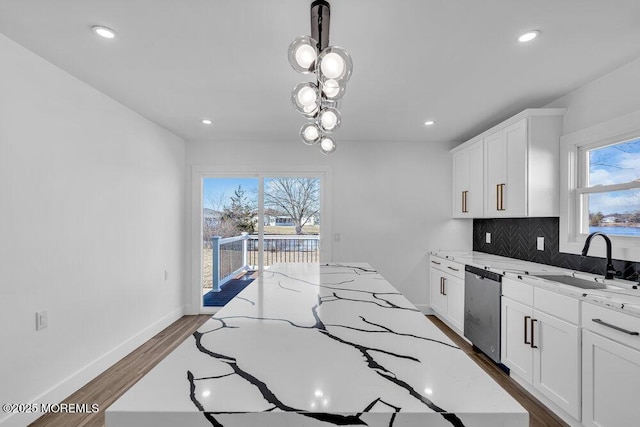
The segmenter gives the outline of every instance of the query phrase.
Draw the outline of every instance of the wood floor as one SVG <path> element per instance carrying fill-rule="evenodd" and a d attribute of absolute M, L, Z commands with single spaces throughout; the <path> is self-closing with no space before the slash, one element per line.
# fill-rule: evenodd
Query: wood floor
<path fill-rule="evenodd" d="M 79 427 L 83 426 L 96 427 L 103 427 L 105 423 L 104 411 L 116 400 L 205 322 L 209 319 L 210 315 L 185 316 L 155 336 L 76 392 L 62 402 L 80 404 L 99 404 L 100 411 L 94 414 L 46 414 L 30 425 L 39 427 Z M 485 356 L 475 352 L 469 344 L 434 316 L 426 316 L 438 327 L 524 407 L 530 412 L 530 427 L 543 427 L 568 426 L 563 421 L 552 413 L 518 384 L 511 379 Z"/>
<path fill-rule="evenodd" d="M 211 315 L 199 315 L 197 316 L 184 316 L 142 345 L 76 392 L 63 401 L 64 403 L 85 404 L 98 404 L 100 411 L 94 414 L 45 414 L 30 426 L 45 427 L 79 427 L 83 426 L 96 427 L 101 427 L 105 426 L 104 410 L 122 395 L 211 317 Z"/>

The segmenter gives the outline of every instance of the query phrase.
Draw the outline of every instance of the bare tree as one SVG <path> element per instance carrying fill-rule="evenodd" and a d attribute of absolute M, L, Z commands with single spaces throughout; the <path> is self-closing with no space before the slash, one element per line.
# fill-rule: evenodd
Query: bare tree
<path fill-rule="evenodd" d="M 294 223 L 296 234 L 302 234 L 302 229 L 312 217 L 316 217 L 319 212 L 320 200 L 319 178 L 275 178 L 269 180 L 266 184 L 264 194 L 264 205 L 271 208 L 281 210 L 291 217 Z"/>

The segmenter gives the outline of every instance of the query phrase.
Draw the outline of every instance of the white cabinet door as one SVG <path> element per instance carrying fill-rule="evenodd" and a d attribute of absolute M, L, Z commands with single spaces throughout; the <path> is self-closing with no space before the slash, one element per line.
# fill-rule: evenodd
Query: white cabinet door
<path fill-rule="evenodd" d="M 484 154 L 483 141 L 481 140 L 466 148 L 453 154 L 453 170 L 452 217 L 457 218 L 475 218 L 483 216 L 484 172 Z"/>
<path fill-rule="evenodd" d="M 452 216 L 455 218 L 460 218 L 469 217 L 466 200 L 469 196 L 469 150 L 466 149 L 453 154 L 453 192 L 452 196 L 453 204 L 453 209 Z"/>
<path fill-rule="evenodd" d="M 444 289 L 447 300 L 447 317 L 451 324 L 457 328 L 461 332 L 463 332 L 464 326 L 464 280 L 453 276 L 448 275 L 445 276 Z"/>
<path fill-rule="evenodd" d="M 527 120 L 524 119 L 508 127 L 503 130 L 503 137 L 504 149 L 506 153 L 504 166 L 506 178 L 501 193 L 502 215 L 511 217 L 523 216 L 527 216 L 527 169 L 528 161 L 527 156 L 528 152 L 527 147 Z"/>
<path fill-rule="evenodd" d="M 439 314 L 446 316 L 447 312 L 447 301 L 446 296 L 443 292 L 443 286 L 444 278 L 445 274 L 436 269 L 431 268 L 430 279 L 430 302 L 431 308 Z"/>
<path fill-rule="evenodd" d="M 631 348 L 586 330 L 582 331 L 582 374 L 583 388 L 582 421 L 584 426 L 606 427 L 637 426 L 640 422 L 640 393 L 638 392 L 640 383 L 640 351 Z"/>
<path fill-rule="evenodd" d="M 485 203 L 484 210 L 485 216 L 490 218 L 494 217 L 501 216 L 500 196 L 501 186 L 505 184 L 506 178 L 504 166 L 506 162 L 506 154 L 504 149 L 503 136 L 503 132 L 499 131 L 484 139 L 484 157 L 486 184 L 484 193 Z"/>
<path fill-rule="evenodd" d="M 532 350 L 530 342 L 531 335 L 530 326 L 530 320 L 533 313 L 533 309 L 503 296 L 501 308 L 501 362 L 512 370 L 516 374 L 531 384 L 533 376 L 532 372 L 533 362 Z"/>
<path fill-rule="evenodd" d="M 484 139 L 485 153 L 485 169 L 486 183 L 484 196 L 486 201 L 485 206 L 485 217 L 515 217 L 527 215 L 527 176 L 528 154 L 527 145 L 528 132 L 527 119 L 523 119 L 504 129 Z"/>
<path fill-rule="evenodd" d="M 577 326 L 534 309 L 531 325 L 531 339 L 533 343 L 533 386 L 575 418 L 580 420 L 580 359 L 579 330 Z"/>

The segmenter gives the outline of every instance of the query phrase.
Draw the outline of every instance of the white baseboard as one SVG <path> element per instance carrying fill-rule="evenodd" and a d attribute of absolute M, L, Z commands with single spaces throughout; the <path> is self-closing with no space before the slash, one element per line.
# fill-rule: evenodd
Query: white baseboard
<path fill-rule="evenodd" d="M 182 306 L 164 316 L 160 319 L 87 365 L 83 367 L 30 401 L 23 403 L 38 404 L 57 404 L 72 394 L 155 335 L 182 317 L 186 308 Z M 5 427 L 22 427 L 34 421 L 44 414 L 38 413 L 11 414 L 0 420 L 0 426 Z M 100 408 L 101 412 L 107 408 Z"/>

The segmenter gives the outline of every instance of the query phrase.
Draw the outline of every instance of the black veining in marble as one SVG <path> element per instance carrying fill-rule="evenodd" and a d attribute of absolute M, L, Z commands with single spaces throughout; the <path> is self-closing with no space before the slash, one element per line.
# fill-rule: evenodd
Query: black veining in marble
<path fill-rule="evenodd" d="M 325 325 L 318 313 L 318 308 L 323 304 L 343 300 L 372 304 L 388 309 L 418 311 L 414 308 L 398 306 L 379 295 L 402 295 L 396 292 L 377 292 L 355 289 L 341 288 L 337 286 L 353 281 L 349 280 L 328 284 L 319 284 L 289 276 L 279 272 L 267 272 L 276 275 L 280 275 L 304 284 L 333 291 L 329 296 L 318 296 L 318 302 L 311 309 L 315 324 L 311 326 L 299 325 L 287 319 L 271 318 L 251 316 L 237 316 L 215 317 L 211 319 L 220 322 L 220 327 L 204 332 L 197 331 L 193 334 L 199 351 L 229 365 L 232 369 L 233 373 L 212 377 L 195 378 L 191 372 L 187 372 L 191 399 L 194 404 L 214 427 L 223 426 L 215 417 L 216 413 L 206 411 L 195 395 L 196 381 L 220 378 L 237 375 L 256 387 L 266 401 L 274 406 L 266 411 L 277 409 L 288 412 L 296 412 L 302 415 L 335 425 L 368 425 L 360 416 L 370 411 L 378 402 L 395 409 L 390 419 L 389 426 L 393 425 L 396 415 L 402 408 L 396 407 L 378 397 L 367 406 L 361 413 L 346 415 L 329 413 L 311 412 L 291 407 L 280 401 L 265 383 L 240 367 L 236 358 L 218 353 L 207 348 L 202 342 L 202 336 L 227 328 L 239 328 L 230 325 L 225 321 L 240 318 L 247 320 L 284 322 L 295 328 L 313 329 L 330 339 L 353 348 L 359 352 L 367 366 L 381 377 L 405 390 L 411 396 L 439 414 L 453 426 L 464 427 L 463 423 L 458 416 L 443 409 L 377 361 L 373 355 L 377 353 L 389 355 L 394 357 L 420 363 L 421 361 L 414 357 L 349 341 L 331 332 L 326 328 L 344 328 L 367 333 L 387 333 L 430 341 L 458 349 L 458 347 L 433 339 L 397 332 L 387 327 L 366 320 L 363 316 L 359 316 L 364 324 L 378 328 L 373 330 L 356 328 L 348 325 L 329 324 Z M 332 267 L 351 269 L 351 274 L 376 273 L 376 271 L 353 266 L 332 265 Z M 341 291 L 367 294 L 375 300 L 348 298 L 337 294 Z M 295 291 L 295 289 L 287 288 L 278 283 L 280 287 L 286 290 Z"/>
<path fill-rule="evenodd" d="M 508 257 L 601 275 L 605 274 L 606 259 L 588 256 L 584 257 L 574 254 L 563 253 L 559 251 L 559 217 L 543 217 L 540 218 L 473 219 L 473 250 L 486 253 Z M 634 281 L 639 281 L 640 263 L 622 260 L 613 260 L 614 268 L 622 274 L 621 278 Z M 544 237 L 545 245 L 544 251 L 537 251 L 536 246 L 536 237 Z M 491 233 L 491 244 L 485 243 L 485 236 L 487 232 Z"/>

